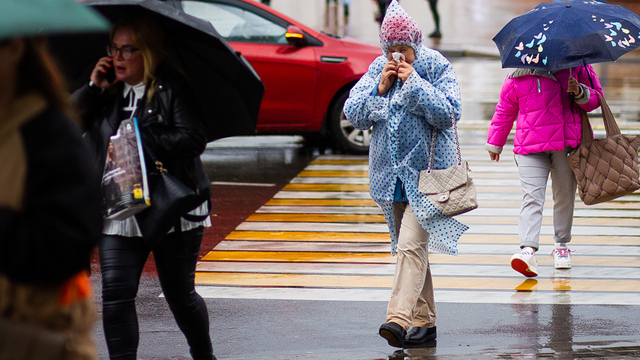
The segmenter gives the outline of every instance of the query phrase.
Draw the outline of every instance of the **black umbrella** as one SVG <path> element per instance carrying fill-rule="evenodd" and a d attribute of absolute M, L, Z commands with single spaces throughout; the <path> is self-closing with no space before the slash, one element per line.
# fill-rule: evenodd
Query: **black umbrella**
<path fill-rule="evenodd" d="M 165 30 L 166 50 L 177 65 L 185 72 L 193 87 L 204 114 L 208 140 L 212 141 L 224 137 L 254 133 L 264 86 L 257 74 L 243 56 L 233 50 L 208 22 L 189 15 L 158 0 L 90 0 L 83 3 L 97 10 L 111 21 L 138 14 L 151 17 Z M 51 43 L 52 51 L 60 59 L 63 70 L 75 85 L 88 81 L 90 72 L 99 58 L 106 55 L 105 49 L 109 41 L 105 34 L 78 36 L 71 41 L 63 39 L 53 39 Z"/>

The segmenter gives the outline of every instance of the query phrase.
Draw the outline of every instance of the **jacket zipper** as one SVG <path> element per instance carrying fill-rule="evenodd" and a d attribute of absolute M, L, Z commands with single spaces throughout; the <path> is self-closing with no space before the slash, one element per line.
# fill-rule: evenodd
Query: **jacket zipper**
<path fill-rule="evenodd" d="M 541 85 L 540 78 L 538 75 L 537 80 L 538 92 L 541 93 Z"/>

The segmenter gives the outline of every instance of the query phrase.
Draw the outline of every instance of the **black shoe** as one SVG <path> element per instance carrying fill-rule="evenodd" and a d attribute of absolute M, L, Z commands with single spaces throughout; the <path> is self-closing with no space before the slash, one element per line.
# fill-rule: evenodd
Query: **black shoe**
<path fill-rule="evenodd" d="M 416 347 L 427 344 L 435 340 L 437 335 L 436 330 L 436 326 L 430 328 L 422 327 L 413 327 L 406 335 L 404 341 L 404 345 L 409 346 Z"/>
<path fill-rule="evenodd" d="M 381 325 L 379 331 L 380 336 L 381 336 L 387 340 L 389 345 L 395 347 L 402 348 L 404 344 L 404 340 L 406 335 L 406 330 L 399 325 L 393 322 L 389 322 Z"/>
<path fill-rule="evenodd" d="M 436 30 L 427 36 L 430 38 L 440 38 L 442 37 L 441 33 L 439 29 L 436 29 Z"/>

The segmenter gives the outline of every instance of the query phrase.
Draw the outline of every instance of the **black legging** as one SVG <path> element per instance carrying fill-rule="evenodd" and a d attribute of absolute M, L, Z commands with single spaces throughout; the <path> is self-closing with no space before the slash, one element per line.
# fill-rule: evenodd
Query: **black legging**
<path fill-rule="evenodd" d="M 139 335 L 135 301 L 141 274 L 150 251 L 153 251 L 155 262 L 162 291 L 179 327 L 186 337 L 193 360 L 214 359 L 212 346 L 209 334 L 209 320 L 206 303 L 195 291 L 195 269 L 203 234 L 203 227 L 184 232 L 169 234 L 152 250 L 146 246 L 141 238 L 104 235 L 99 244 L 99 251 L 102 277 L 103 323 L 110 359 L 136 359 Z"/>
<path fill-rule="evenodd" d="M 439 30 L 440 26 L 440 19 L 439 14 L 437 8 L 437 1 L 439 0 L 428 0 L 430 8 L 434 21 L 436 30 Z"/>
<path fill-rule="evenodd" d="M 381 25 L 384 20 L 384 18 L 386 14 L 386 10 L 389 5 L 391 1 L 392 0 L 378 0 L 377 3 L 378 3 L 380 19 L 380 23 Z"/>

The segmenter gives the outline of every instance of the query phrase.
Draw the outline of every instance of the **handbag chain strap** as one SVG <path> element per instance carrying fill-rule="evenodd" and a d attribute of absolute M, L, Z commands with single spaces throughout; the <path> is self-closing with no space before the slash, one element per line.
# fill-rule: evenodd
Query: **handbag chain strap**
<path fill-rule="evenodd" d="M 432 127 L 432 130 L 430 144 L 429 161 L 427 171 L 429 174 L 432 168 L 434 159 L 435 143 L 435 138 L 438 130 L 434 127 Z M 454 130 L 455 140 L 457 153 L 458 165 L 462 165 L 461 151 L 459 143 L 459 139 L 458 135 L 457 126 L 454 114 L 452 109 L 451 117 Z"/>

